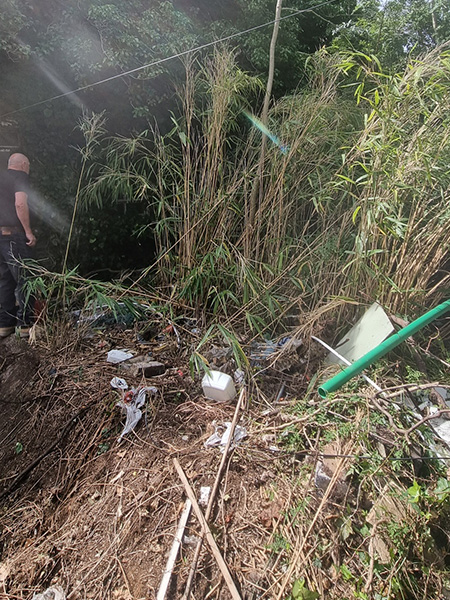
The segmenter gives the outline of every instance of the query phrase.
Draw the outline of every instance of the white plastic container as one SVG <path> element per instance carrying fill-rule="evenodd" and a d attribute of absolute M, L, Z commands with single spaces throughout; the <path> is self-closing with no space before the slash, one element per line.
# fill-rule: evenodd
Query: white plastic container
<path fill-rule="evenodd" d="M 210 371 L 210 375 L 206 374 L 205 375 L 202 380 L 202 386 L 204 395 L 209 399 L 219 402 L 224 402 L 232 400 L 236 395 L 236 389 L 232 378 L 227 374 L 217 371 Z"/>

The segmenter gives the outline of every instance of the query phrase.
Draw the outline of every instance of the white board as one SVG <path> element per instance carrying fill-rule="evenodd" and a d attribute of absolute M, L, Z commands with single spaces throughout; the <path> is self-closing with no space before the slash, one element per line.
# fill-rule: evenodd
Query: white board
<path fill-rule="evenodd" d="M 340 341 L 334 348 L 334 349 L 352 363 L 366 354 L 375 348 L 389 336 L 395 330 L 388 317 L 382 308 L 378 303 L 374 303 Z M 345 364 L 330 352 L 325 363 L 332 364 Z"/>

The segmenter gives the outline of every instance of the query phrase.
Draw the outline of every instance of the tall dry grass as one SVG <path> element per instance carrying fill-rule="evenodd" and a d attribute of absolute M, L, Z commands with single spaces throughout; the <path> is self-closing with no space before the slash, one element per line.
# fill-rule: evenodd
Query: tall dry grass
<path fill-rule="evenodd" d="M 345 189 L 352 188 L 358 210 L 355 220 L 357 227 L 353 251 L 354 259 L 349 270 L 350 289 L 352 293 L 356 282 L 371 297 L 376 297 L 393 311 L 408 313 L 438 302 L 448 291 L 447 257 L 450 240 L 448 221 L 450 214 L 450 197 L 448 189 L 450 178 L 449 160 L 450 156 L 448 103 L 450 99 L 450 56 L 447 44 L 419 60 L 411 62 L 402 75 L 385 78 L 374 63 L 367 65 L 363 76 L 361 92 L 368 111 L 369 120 L 361 136 L 347 159 L 346 175 L 354 181 L 359 175 L 359 181 L 356 185 L 345 180 Z"/>
<path fill-rule="evenodd" d="M 98 201 L 109 189 L 145 202 L 154 219 L 144 226 L 153 228 L 158 254 L 148 269 L 175 299 L 244 321 L 252 328 L 261 329 L 276 322 L 294 305 L 310 313 L 339 298 L 342 302 L 370 302 L 376 299 L 396 313 L 419 310 L 442 297 L 447 279 L 438 275 L 445 265 L 450 233 L 447 226 L 449 167 L 448 129 L 449 67 L 448 50 L 445 46 L 410 64 L 403 75 L 384 76 L 376 59 L 362 55 L 329 56 L 323 51 L 310 60 L 308 84 L 296 93 L 273 103 L 269 112 L 269 128 L 280 140 L 280 144 L 268 142 L 261 179 L 259 165 L 261 133 L 245 116 L 262 91 L 261 82 L 238 68 L 233 52 L 223 48 L 200 65 L 193 56 L 186 63 L 186 83 L 179 91 L 181 116 L 173 117 L 173 130 L 164 136 L 155 130 L 134 138 L 113 140 L 106 148 L 101 164 L 92 171 L 84 195 Z M 260 180 L 258 207 L 253 214 L 250 199 L 255 180 Z"/>

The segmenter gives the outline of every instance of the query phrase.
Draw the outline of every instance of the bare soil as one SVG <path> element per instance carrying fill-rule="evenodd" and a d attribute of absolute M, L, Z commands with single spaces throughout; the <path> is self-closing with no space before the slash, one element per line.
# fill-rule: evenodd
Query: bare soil
<path fill-rule="evenodd" d="M 67 341 L 52 349 L 43 343 L 32 345 L 12 337 L 0 342 L 1 387 L 0 456 L 0 590 L 8 598 L 28 598 L 54 584 L 60 584 L 70 598 L 122 599 L 155 598 L 186 495 L 172 463 L 176 456 L 197 494 L 201 486 L 212 486 L 222 457 L 220 450 L 203 446 L 217 424 L 232 420 L 236 404 L 219 404 L 203 398 L 200 381 L 191 379 L 186 354 L 168 334 L 165 341 L 143 346 L 137 343 L 133 330 L 89 334 L 88 339 L 78 339 L 74 332 L 68 332 Z M 270 570 L 278 556 L 271 550 L 274 527 L 288 502 L 295 462 L 274 451 L 276 434 L 286 417 L 281 406 L 272 411 L 271 404 L 282 379 L 287 380 L 291 396 L 306 385 L 305 366 L 297 357 L 289 362 L 290 375 L 269 369 L 260 379 L 266 384 L 267 403 L 251 405 L 251 397 L 241 411 L 240 424 L 248 429 L 248 438 L 230 454 L 210 524 L 222 554 L 244 598 L 257 598 L 274 583 Z M 149 401 L 144 418 L 122 444 L 116 443 L 124 422 L 116 403 L 120 394 L 109 386 L 112 376 L 124 376 L 130 386 L 151 385 L 158 389 L 158 395 Z M 106 361 L 107 350 L 114 346 L 131 348 L 135 353 L 153 351 L 153 357 L 165 363 L 166 374 L 149 379 L 134 379 Z M 231 597 L 208 547 L 202 552 L 194 582 L 192 598 L 226 598 Z M 172 598 L 181 598 L 200 528 L 195 516 L 191 515 L 168 595 Z M 270 416 L 260 417 L 265 410 Z"/>
<path fill-rule="evenodd" d="M 76 330 L 71 327 L 30 344 L 11 337 L 0 342 L 0 598 L 30 600 L 51 586 L 60 585 L 68 599 L 111 600 L 155 600 L 187 495 L 173 462 L 176 457 L 197 497 L 201 487 L 213 485 L 223 456 L 219 449 L 204 447 L 215 426 L 232 420 L 237 402 L 218 404 L 203 397 L 200 379 L 190 375 L 188 360 L 201 332 L 181 331 L 181 344 L 166 323 L 159 323 L 145 341 L 134 329 Z M 422 464 L 423 476 L 416 468 L 418 461 L 408 458 L 409 447 L 428 452 L 423 433 L 405 434 L 412 422 L 409 413 L 404 424 L 389 402 L 381 406 L 367 389 L 321 401 L 312 391 L 319 358 L 301 346 L 286 344 L 275 362 L 265 355 L 247 376 L 245 401 L 237 422 L 247 430 L 247 437 L 228 455 L 209 526 L 242 600 L 344 599 L 443 598 L 450 593 L 445 573 L 450 563 L 450 544 L 447 528 L 450 504 L 442 495 L 431 501 L 438 481 L 443 492 L 442 468 L 434 472 L 432 462 Z M 143 417 L 133 432 L 117 443 L 125 421 L 117 405 L 121 394 L 109 384 L 116 374 L 126 379 L 130 387 L 155 386 L 158 394 L 148 398 Z M 204 543 L 190 595 L 193 600 L 227 600 L 232 597 L 209 546 Z M 201 529 L 193 512 L 189 519 L 166 599 L 182 599 Z M 107 351 L 123 347 L 165 363 L 165 374 L 146 379 L 107 362 Z M 204 348 L 211 367 L 233 373 L 237 368 L 226 349 Z M 407 490 L 416 479 L 427 491 L 422 512 L 410 509 Z M 388 509 L 391 496 L 400 508 L 396 514 Z M 406 456 L 404 462 L 391 462 L 394 453 Z"/>

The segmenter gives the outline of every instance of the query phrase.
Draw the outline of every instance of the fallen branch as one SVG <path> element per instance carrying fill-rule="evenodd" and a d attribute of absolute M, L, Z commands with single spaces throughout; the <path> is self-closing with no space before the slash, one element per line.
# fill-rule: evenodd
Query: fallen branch
<path fill-rule="evenodd" d="M 434 383 L 420 384 L 404 384 L 387 388 L 382 390 L 375 395 L 378 397 L 383 393 L 383 399 L 385 400 L 393 398 L 401 394 L 405 391 L 409 392 L 413 392 L 418 391 L 423 389 L 427 389 L 435 387 L 441 387 L 446 389 L 450 389 L 449 385 L 440 384 L 438 381 Z M 391 390 L 396 390 L 390 394 L 385 393 Z"/>
<path fill-rule="evenodd" d="M 211 515 L 214 504 L 215 498 L 220 482 L 233 438 L 234 432 L 245 391 L 245 387 L 241 391 L 236 407 L 230 429 L 230 434 L 228 438 L 218 470 L 214 484 L 205 513 L 205 518 L 207 522 Z M 193 580 L 196 572 L 198 560 L 203 543 L 203 535 L 201 535 L 198 541 L 195 551 L 182 600 L 188 600 L 192 586 Z"/>
<path fill-rule="evenodd" d="M 388 419 L 392 430 L 400 434 L 405 436 L 409 442 L 408 436 L 416 429 L 428 421 L 433 419 L 438 418 L 446 414 L 450 413 L 450 409 L 442 409 L 432 414 L 426 416 L 417 422 L 407 429 L 405 428 L 398 427 L 395 423 L 392 416 L 389 411 L 385 409 L 372 397 L 372 401 L 376 408 L 385 415 Z M 435 383 L 432 387 L 436 387 Z"/>
<path fill-rule="evenodd" d="M 192 504 L 195 513 L 201 525 L 204 534 L 227 585 L 233 599 L 234 600 L 242 600 L 241 596 L 232 578 L 228 568 L 222 556 L 205 518 L 198 504 L 194 493 L 178 460 L 174 457 L 173 461 L 174 465 L 185 488 L 186 493 Z"/>

